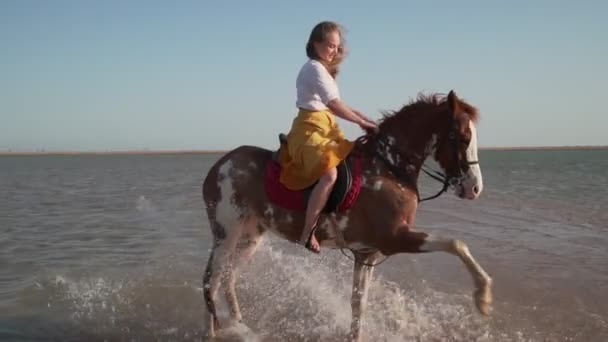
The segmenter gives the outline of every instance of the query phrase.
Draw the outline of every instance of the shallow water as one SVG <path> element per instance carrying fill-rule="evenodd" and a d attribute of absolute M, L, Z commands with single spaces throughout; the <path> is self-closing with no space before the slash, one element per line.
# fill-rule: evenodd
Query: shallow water
<path fill-rule="evenodd" d="M 0 156 L 0 272 L 0 340 L 33 341 L 178 341 L 201 340 L 203 309 L 201 278 L 210 246 L 210 234 L 201 202 L 200 185 L 205 173 L 219 155 L 176 155 L 82 156 Z M 365 336 L 371 341 L 608 341 L 608 211 L 608 150 L 588 151 L 482 151 L 480 157 L 486 187 L 478 201 L 462 201 L 450 195 L 422 204 L 417 221 L 422 230 L 465 240 L 473 254 L 494 279 L 495 309 L 489 318 L 478 315 L 472 302 L 472 280 L 458 259 L 446 254 L 398 255 L 376 268 L 364 324 Z M 245 323 L 226 330 L 220 340 L 273 341 L 337 341 L 345 339 L 350 323 L 350 285 L 353 263 L 338 251 L 326 250 L 318 257 L 269 234 L 248 268 L 240 275 L 237 288 Z M 430 194 L 440 186 L 423 178 L 424 194 Z M 222 305 L 219 311 L 224 320 L 228 312 Z"/>

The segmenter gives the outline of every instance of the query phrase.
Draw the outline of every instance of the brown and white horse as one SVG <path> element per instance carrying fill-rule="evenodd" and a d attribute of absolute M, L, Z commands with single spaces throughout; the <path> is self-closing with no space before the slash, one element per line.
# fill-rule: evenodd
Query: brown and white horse
<path fill-rule="evenodd" d="M 418 176 L 426 158 L 432 156 L 443 170 L 444 191 L 451 187 L 458 197 L 464 199 L 476 199 L 482 191 L 482 177 L 478 162 L 476 125 L 478 114 L 476 108 L 461 100 L 452 91 L 446 96 L 422 95 L 398 111 L 387 113 L 380 123 L 377 134 L 368 133 L 356 140 L 353 152 L 361 157 L 361 186 L 356 200 L 348 210 L 325 213 L 319 218 L 316 234 L 322 248 L 348 248 L 355 256 L 351 301 L 352 317 L 350 340 L 360 341 L 361 324 L 374 263 L 382 258 L 399 253 L 447 252 L 460 258 L 472 276 L 475 285 L 474 298 L 478 310 L 485 315 L 489 314 L 492 298 L 490 277 L 475 260 L 464 242 L 430 235 L 414 229 L 417 206 L 420 200 L 417 185 Z M 287 209 L 269 200 L 265 187 L 265 169 L 273 157 L 273 151 L 253 146 L 241 146 L 227 153 L 212 166 L 203 183 L 203 196 L 214 241 L 203 280 L 203 290 L 209 316 L 208 335 L 213 337 L 219 325 L 216 309 L 216 298 L 220 285 L 224 286 L 232 320 L 242 321 L 235 290 L 236 273 L 239 267 L 251 259 L 265 232 L 271 230 L 288 241 L 298 242 L 304 222 L 304 211 Z"/>

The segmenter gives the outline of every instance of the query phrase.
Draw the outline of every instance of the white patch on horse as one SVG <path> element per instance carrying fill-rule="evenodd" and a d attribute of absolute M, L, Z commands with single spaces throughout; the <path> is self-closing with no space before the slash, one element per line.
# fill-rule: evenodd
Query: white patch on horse
<path fill-rule="evenodd" d="M 336 227 L 330 224 L 331 223 L 325 223 L 322 228 L 326 231 L 328 238 L 329 239 L 334 240 L 336 237 Z"/>
<path fill-rule="evenodd" d="M 395 159 L 394 161 L 393 155 L 391 152 L 391 147 L 393 147 L 395 142 L 395 141 L 394 137 L 390 136 L 388 138 L 387 136 L 388 143 L 384 145 L 381 151 L 381 153 L 390 163 L 394 165 L 396 161 Z"/>
<path fill-rule="evenodd" d="M 370 185 L 369 180 L 367 176 L 368 175 L 363 175 L 362 177 L 362 181 L 361 186 L 364 187 L 369 187 Z"/>
<path fill-rule="evenodd" d="M 382 186 L 382 181 L 380 180 L 376 180 L 376 181 L 373 186 L 373 190 L 377 191 L 381 190 Z"/>
<path fill-rule="evenodd" d="M 332 222 L 336 222 L 335 217 L 330 215 L 330 217 L 320 217 L 319 220 L 317 224 L 318 228 L 324 229 L 328 231 L 328 232 L 332 230 Z"/>
<path fill-rule="evenodd" d="M 275 227 L 274 209 L 273 208 L 270 204 L 267 204 L 266 208 L 263 214 L 264 218 L 264 220 L 269 224 L 264 228 L 270 229 L 274 229 Z"/>
<path fill-rule="evenodd" d="M 333 212 L 326 216 L 321 217 L 318 223 L 318 228 L 323 229 L 327 235 L 325 239 L 321 242 L 321 246 L 325 247 L 334 248 L 339 248 L 343 242 L 344 237 L 341 231 L 343 231 L 347 228 L 348 224 L 348 210 L 347 212 L 339 216 L 334 212 Z"/>
<path fill-rule="evenodd" d="M 479 196 L 483 189 L 483 183 L 481 171 L 479 164 L 475 164 L 469 166 L 468 172 L 464 176 L 462 182 L 462 190 L 467 198 L 473 199 Z M 469 124 L 471 132 L 471 140 L 466 151 L 466 157 L 468 162 L 478 161 L 478 157 L 477 134 L 475 124 L 471 120 Z"/>
<path fill-rule="evenodd" d="M 293 222 L 293 218 L 291 214 L 287 214 L 286 217 L 286 222 L 290 224 Z"/>
<path fill-rule="evenodd" d="M 266 208 L 264 212 L 265 219 L 266 218 L 272 218 L 274 211 L 271 205 L 267 204 Z"/>
<path fill-rule="evenodd" d="M 274 214 L 274 210 L 271 205 L 267 204 L 266 208 L 263 213 L 261 218 L 258 220 L 259 225 L 275 234 L 280 237 L 286 239 L 289 237 L 278 230 L 278 226 Z"/>
<path fill-rule="evenodd" d="M 392 154 L 387 151 L 385 151 L 385 155 L 386 159 L 390 162 L 390 164 L 394 165 L 396 164 L 396 160 L 393 158 L 393 154 Z"/>
<path fill-rule="evenodd" d="M 372 184 L 372 180 L 377 177 L 373 177 L 363 176 L 361 186 L 365 188 L 368 188 L 372 190 L 376 191 L 380 190 L 382 184 L 382 180 L 375 180 Z"/>
<path fill-rule="evenodd" d="M 235 177 L 242 177 L 248 175 L 248 172 L 244 170 L 236 168 L 232 170 Z"/>
<path fill-rule="evenodd" d="M 471 136 L 471 140 L 468 148 L 466 152 L 468 161 L 478 161 L 478 154 L 477 133 L 476 128 L 474 122 L 470 121 Z M 481 170 L 479 164 L 474 164 L 476 165 L 471 165 L 470 170 L 474 178 L 477 178 L 478 182 L 479 192 L 481 192 L 483 186 Z"/>
<path fill-rule="evenodd" d="M 348 226 L 348 217 L 349 216 L 345 215 L 338 221 L 337 220 L 336 227 L 341 231 L 345 231 Z"/>
<path fill-rule="evenodd" d="M 452 245 L 451 240 L 447 240 L 439 238 L 433 235 L 429 235 L 424 242 L 419 248 L 422 251 L 432 252 L 439 251 L 449 251 Z"/>
<path fill-rule="evenodd" d="M 372 163 L 373 164 L 372 167 L 369 168 L 364 170 L 363 173 L 364 176 L 375 176 L 380 174 L 381 169 L 380 165 L 384 163 L 378 161 L 374 159 Z"/>
<path fill-rule="evenodd" d="M 256 164 L 252 161 L 250 161 L 248 165 L 248 167 L 254 170 L 258 169 L 257 168 L 257 164 Z"/>
<path fill-rule="evenodd" d="M 236 224 L 241 213 L 241 209 L 236 204 L 234 198 L 233 178 L 231 176 L 232 166 L 233 168 L 232 162 L 229 160 L 219 168 L 219 185 L 221 196 L 219 201 L 216 206 L 217 209 L 216 214 L 217 221 L 227 230 Z"/>

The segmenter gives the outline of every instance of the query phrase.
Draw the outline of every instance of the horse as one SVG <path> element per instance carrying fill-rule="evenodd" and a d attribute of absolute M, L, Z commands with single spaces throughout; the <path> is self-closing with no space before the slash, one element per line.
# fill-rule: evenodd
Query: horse
<path fill-rule="evenodd" d="M 424 253 L 442 251 L 459 257 L 471 275 L 475 286 L 473 297 L 478 311 L 483 315 L 490 315 L 492 300 L 492 279 L 474 258 L 464 242 L 415 230 L 416 211 L 421 200 L 417 184 L 421 170 L 443 183 L 443 188 L 434 198 L 451 189 L 459 199 L 475 200 L 483 191 L 482 175 L 478 159 L 476 126 L 479 116 L 477 108 L 459 98 L 452 89 L 448 94 L 419 94 L 397 111 L 384 111 L 376 132 L 366 132 L 354 141 L 354 146 L 348 157 L 357 158 L 350 168 L 356 182 L 351 181 L 350 203 L 324 209 L 317 222 L 316 235 L 322 248 L 349 249 L 354 257 L 351 303 L 352 314 L 349 340 L 359 341 L 361 337 L 361 325 L 374 266 L 384 258 L 400 253 Z M 237 272 L 252 258 L 265 232 L 270 231 L 288 241 L 297 242 L 303 229 L 305 208 L 301 205 L 288 205 L 272 194 L 271 185 L 277 183 L 277 157 L 284 147 L 284 140 L 276 151 L 249 145 L 242 145 L 224 154 L 209 170 L 203 182 L 202 193 L 213 238 L 213 243 L 203 278 L 203 294 L 206 305 L 207 336 L 214 337 L 220 326 L 216 310 L 217 293 L 221 284 L 224 288 L 231 319 L 242 323 L 242 317 L 236 295 L 235 286 Z M 423 164 L 428 157 L 432 157 L 443 171 L 428 171 Z M 291 198 L 306 199 L 305 192 L 282 189 Z"/>

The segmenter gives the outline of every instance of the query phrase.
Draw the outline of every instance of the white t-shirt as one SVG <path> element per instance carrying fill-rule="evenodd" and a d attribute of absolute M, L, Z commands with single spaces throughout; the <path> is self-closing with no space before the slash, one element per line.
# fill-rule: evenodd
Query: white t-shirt
<path fill-rule="evenodd" d="M 328 109 L 327 105 L 331 100 L 340 98 L 339 90 L 337 84 L 333 78 L 322 63 L 313 59 L 309 59 L 302 67 L 299 73 L 296 82 L 297 94 L 296 107 L 311 110 L 324 110 Z"/>

